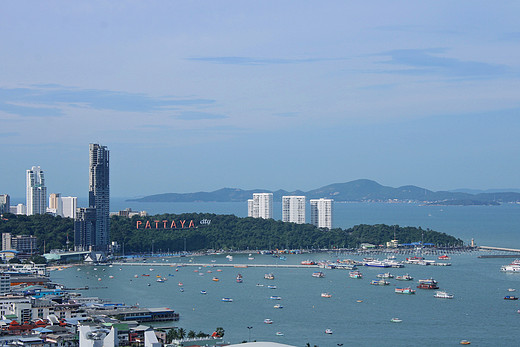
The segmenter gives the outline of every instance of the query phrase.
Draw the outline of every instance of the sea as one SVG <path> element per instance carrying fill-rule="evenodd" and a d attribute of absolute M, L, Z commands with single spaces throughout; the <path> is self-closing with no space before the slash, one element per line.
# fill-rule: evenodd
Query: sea
<path fill-rule="evenodd" d="M 333 261 L 348 259 L 360 260 L 366 255 L 331 252 L 304 254 L 288 254 L 281 258 L 252 251 L 248 253 L 177 257 L 154 256 L 136 260 L 140 265 L 78 266 L 51 272 L 51 279 L 73 289 L 88 286 L 89 290 L 81 290 L 82 296 L 95 296 L 115 302 L 148 307 L 169 307 L 180 314 L 179 322 L 153 323 L 154 327 L 175 325 L 189 331 L 212 333 L 218 326 L 225 329 L 224 340 L 233 343 L 248 341 L 270 341 L 296 346 L 393 346 L 455 346 L 465 339 L 478 346 L 515 346 L 519 344 L 520 305 L 518 301 L 504 300 L 505 295 L 520 295 L 520 274 L 501 273 L 499 268 L 513 260 L 505 258 L 479 258 L 480 255 L 499 254 L 480 251 L 449 253 L 451 266 L 423 266 L 406 264 L 404 268 L 392 269 L 360 267 L 363 279 L 352 279 L 346 270 L 322 270 L 326 277 L 316 278 L 311 275 L 317 269 L 277 267 L 241 267 L 254 264 L 276 265 L 299 264 L 304 260 Z M 520 205 L 511 204 L 498 206 L 421 206 L 416 204 L 358 203 L 334 203 L 333 227 L 347 228 L 359 224 L 386 224 L 427 228 L 453 235 L 469 243 L 473 239 L 476 244 L 499 247 L 520 248 Z M 247 216 L 247 203 L 142 203 L 111 199 L 111 211 L 124 209 L 145 210 L 150 214 L 165 213 L 204 212 Z M 415 289 L 419 279 L 434 278 L 441 289 L 454 295 L 453 299 L 434 298 L 435 291 L 418 289 L 415 295 L 395 294 L 395 288 L 409 286 Z M 414 281 L 406 282 L 389 279 L 390 285 L 378 286 L 369 284 L 380 273 L 388 271 L 395 276 L 407 273 L 414 277 Z M 275 204 L 275 219 L 281 218 L 281 204 Z M 266 273 L 274 273 L 275 280 L 263 279 Z M 397 260 L 403 260 L 410 255 L 396 254 Z M 243 276 L 243 283 L 237 283 L 236 278 L 239 273 Z M 433 253 L 424 258 L 440 261 Z M 157 276 L 166 278 L 166 282 L 156 282 Z M 331 293 L 331 298 L 322 298 L 321 293 Z M 233 302 L 222 302 L 223 297 L 232 298 Z M 218 267 L 219 263 L 238 267 Z M 264 324 L 265 319 L 271 319 L 273 324 Z M 270 296 L 279 296 L 281 300 L 273 300 Z M 392 322 L 391 318 L 399 318 L 401 322 Z M 331 329 L 333 334 L 326 334 L 325 329 Z M 277 304 L 283 305 L 281 309 L 273 308 Z M 377 254 L 382 259 L 387 255 Z"/>

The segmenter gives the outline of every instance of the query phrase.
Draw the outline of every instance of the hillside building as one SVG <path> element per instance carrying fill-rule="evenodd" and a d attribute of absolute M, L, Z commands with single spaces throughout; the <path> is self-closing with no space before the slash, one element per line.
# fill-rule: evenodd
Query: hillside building
<path fill-rule="evenodd" d="M 305 218 L 306 196 L 282 196 L 282 222 L 290 222 L 300 224 L 305 224 Z"/>
<path fill-rule="evenodd" d="M 273 218 L 273 193 L 253 193 L 253 199 L 248 199 L 248 216 L 255 218 L 261 218 L 268 219 Z"/>
<path fill-rule="evenodd" d="M 311 215 L 311 224 L 312 224 L 319 228 L 323 228 L 332 229 L 332 217 L 333 212 L 332 209 L 332 205 L 333 199 L 326 199 L 322 198 L 320 199 L 310 199 Z"/>

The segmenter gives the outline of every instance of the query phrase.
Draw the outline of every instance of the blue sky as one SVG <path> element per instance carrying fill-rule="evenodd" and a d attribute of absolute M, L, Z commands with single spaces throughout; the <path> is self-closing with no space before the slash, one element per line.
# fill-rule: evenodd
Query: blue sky
<path fill-rule="evenodd" d="M 113 196 L 137 196 L 166 192 L 212 191 L 223 187 L 308 190 L 332 183 L 368 178 L 388 186 L 416 185 L 435 190 L 462 188 L 520 188 L 520 25 L 517 17 L 520 7 L 517 1 L 394 1 L 152 1 L 4 1 L 0 3 L 0 145 L 3 154 L 0 166 L 0 192 L 23 198 L 25 192 L 25 170 L 39 164 L 45 172 L 48 191 L 86 197 L 88 189 L 88 143 L 100 143 L 109 147 L 111 156 L 111 191 Z"/>

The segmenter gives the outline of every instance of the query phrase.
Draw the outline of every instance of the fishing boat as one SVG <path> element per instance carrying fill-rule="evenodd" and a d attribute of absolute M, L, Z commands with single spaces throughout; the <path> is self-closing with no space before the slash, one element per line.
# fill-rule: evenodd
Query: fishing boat
<path fill-rule="evenodd" d="M 396 280 L 405 281 L 409 281 L 413 280 L 413 277 L 408 274 L 407 274 L 400 276 L 396 276 L 395 278 Z"/>
<path fill-rule="evenodd" d="M 183 286 L 183 284 L 184 283 L 180 282 L 179 281 L 178 286 Z"/>
<path fill-rule="evenodd" d="M 329 293 L 321 293 L 321 297 L 327 298 L 331 298 L 333 296 Z"/>
<path fill-rule="evenodd" d="M 439 288 L 436 284 L 432 283 L 420 283 L 417 287 L 417 288 L 422 289 L 439 289 Z"/>
<path fill-rule="evenodd" d="M 264 319 L 264 323 L 267 324 L 271 324 L 274 322 L 270 319 Z"/>
<path fill-rule="evenodd" d="M 318 278 L 322 278 L 326 276 L 325 275 L 323 272 L 319 271 L 320 272 L 314 272 L 312 273 L 312 277 Z"/>
<path fill-rule="evenodd" d="M 383 286 L 391 284 L 387 281 L 383 279 L 378 279 L 380 280 L 372 280 L 370 284 L 373 285 L 378 285 Z"/>
<path fill-rule="evenodd" d="M 400 294 L 415 294 L 416 291 L 415 290 L 408 287 L 409 288 L 395 288 L 395 293 Z"/>
<path fill-rule="evenodd" d="M 333 334 L 333 331 L 330 329 L 326 329 L 325 332 L 325 334 Z"/>
<path fill-rule="evenodd" d="M 281 297 L 279 296 L 270 296 L 270 299 L 273 300 L 281 300 Z"/>
<path fill-rule="evenodd" d="M 387 272 L 386 273 L 382 273 L 377 275 L 378 278 L 394 278 L 394 275 L 390 274 L 392 273 Z"/>
<path fill-rule="evenodd" d="M 453 299 L 454 295 L 452 294 L 450 294 L 444 291 L 437 291 L 434 295 L 435 298 L 452 299 Z"/>
<path fill-rule="evenodd" d="M 264 277 L 264 279 L 273 280 L 275 279 L 275 277 L 273 273 L 268 273 L 270 274 L 265 274 Z"/>
<path fill-rule="evenodd" d="M 316 265 L 316 262 L 309 260 L 305 260 L 301 262 L 301 265 Z"/>
<path fill-rule="evenodd" d="M 361 272 L 357 271 L 353 271 L 349 272 L 349 274 L 350 279 L 351 278 L 360 279 L 363 277 Z"/>
<path fill-rule="evenodd" d="M 396 317 L 392 318 L 390 321 L 395 323 L 399 323 L 403 321 L 402 320 L 398 318 L 394 318 Z"/>
<path fill-rule="evenodd" d="M 225 297 L 221 299 L 223 302 L 233 302 L 233 299 L 231 298 Z"/>

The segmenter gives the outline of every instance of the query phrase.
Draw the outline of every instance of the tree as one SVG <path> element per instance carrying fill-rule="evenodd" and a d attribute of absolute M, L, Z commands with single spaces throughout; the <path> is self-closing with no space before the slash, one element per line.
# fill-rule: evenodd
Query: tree
<path fill-rule="evenodd" d="M 47 262 L 46 258 L 40 255 L 35 255 L 29 260 L 36 264 L 46 264 Z"/>
<path fill-rule="evenodd" d="M 178 331 L 178 337 L 179 339 L 183 339 L 186 335 L 186 332 L 183 328 L 179 328 Z"/>
<path fill-rule="evenodd" d="M 173 328 L 169 330 L 166 337 L 168 343 L 171 343 L 172 341 L 173 340 L 178 339 L 178 332 L 176 328 Z"/>
<path fill-rule="evenodd" d="M 195 338 L 196 336 L 196 335 L 195 331 L 191 330 L 190 330 L 187 335 L 188 338 Z"/>
<path fill-rule="evenodd" d="M 21 263 L 20 259 L 16 258 L 11 258 L 8 262 L 11 264 L 21 264 Z"/>

